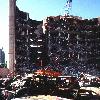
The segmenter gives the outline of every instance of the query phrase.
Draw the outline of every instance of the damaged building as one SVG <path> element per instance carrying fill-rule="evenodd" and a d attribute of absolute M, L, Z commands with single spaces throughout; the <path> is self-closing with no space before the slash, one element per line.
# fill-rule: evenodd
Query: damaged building
<path fill-rule="evenodd" d="M 83 19 L 79 17 L 75 16 L 49 16 L 51 17 L 47 17 L 43 22 L 43 31 L 46 35 L 48 38 L 47 37 L 48 45 L 48 55 L 50 59 L 50 63 L 56 67 L 61 65 L 65 65 L 69 67 L 69 68 L 72 67 L 76 68 L 81 71 L 84 72 L 89 68 L 90 68 L 94 67 L 99 69 L 100 70 L 100 34 L 100 18 L 94 18 L 89 20 L 87 19 Z M 61 70 L 61 68 L 58 69 Z"/>
<path fill-rule="evenodd" d="M 29 18 L 29 14 L 25 12 L 19 10 L 17 6 L 16 8 L 16 26 L 15 43 L 15 47 L 16 71 L 20 69 L 21 70 L 32 69 L 34 65 L 35 66 L 45 66 L 49 64 L 51 64 L 55 69 L 60 70 L 62 71 L 64 68 L 59 66 L 61 66 L 64 65 L 70 67 L 70 66 L 73 67 L 73 66 L 79 70 L 83 71 L 84 72 L 88 69 L 86 68 L 90 68 L 94 67 L 99 69 L 100 63 L 100 25 L 99 18 L 90 19 L 90 20 L 81 18 L 76 16 L 55 16 L 47 17 L 47 19 L 40 21 L 33 20 Z"/>
<path fill-rule="evenodd" d="M 33 20 L 29 18 L 29 14 L 25 12 L 19 10 L 17 6 L 16 7 L 16 13 L 15 18 L 16 16 L 15 27 L 15 57 L 16 63 L 15 68 L 17 72 L 21 70 L 21 71 L 25 71 L 29 69 L 33 69 L 34 66 L 45 66 L 47 62 L 46 52 L 47 52 L 46 48 L 45 39 L 45 35 L 43 34 L 42 27 L 42 23 L 44 22 L 40 21 Z"/>
<path fill-rule="evenodd" d="M 93 67 L 99 69 L 100 71 L 100 18 L 87 19 L 83 19 L 79 17 L 75 16 L 51 16 L 46 18 L 45 20 L 41 21 L 32 20 L 29 16 L 29 13 L 21 11 L 16 5 L 16 1 L 14 0 L 10 0 L 10 13 L 9 20 L 10 18 L 9 37 L 9 65 L 10 71 L 14 71 L 18 72 L 23 71 L 21 72 L 28 70 L 26 69 L 32 70 L 34 66 L 46 66 L 50 64 L 56 69 L 60 70 L 61 71 L 65 68 L 60 66 L 64 65 L 68 67 L 69 70 L 71 68 L 79 70 L 82 72 L 89 71 L 86 69 L 90 69 L 93 70 Z M 75 72 L 72 69 L 71 72 Z"/>

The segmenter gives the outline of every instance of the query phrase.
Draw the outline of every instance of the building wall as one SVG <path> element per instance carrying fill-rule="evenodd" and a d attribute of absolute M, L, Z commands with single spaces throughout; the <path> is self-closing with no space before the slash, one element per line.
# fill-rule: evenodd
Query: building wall
<path fill-rule="evenodd" d="M 90 19 L 91 20 L 86 19 L 82 20 L 81 18 L 72 16 L 50 16 L 52 17 L 47 17 L 47 18 L 43 24 L 43 29 L 45 34 L 47 34 L 48 40 L 47 38 L 48 44 L 48 55 L 50 58 L 50 63 L 54 64 L 54 66 L 58 66 L 62 64 L 66 65 L 67 66 L 76 66 L 77 68 L 81 66 L 81 67 L 85 72 L 88 67 L 99 67 L 100 65 L 99 60 L 100 62 L 100 24 L 98 20 L 98 18 Z"/>
<path fill-rule="evenodd" d="M 9 69 L 7 68 L 0 68 L 0 77 L 5 77 L 3 78 L 7 77 L 7 76 L 9 73 Z"/>
<path fill-rule="evenodd" d="M 19 10 L 19 9 L 16 5 L 16 27 L 15 31 L 16 29 L 15 36 L 15 55 L 16 63 L 15 67 L 17 72 L 20 71 L 26 71 L 28 68 L 29 70 L 33 69 L 34 66 L 40 66 L 45 65 L 46 61 L 45 59 L 47 59 L 46 56 L 45 43 L 45 39 L 43 34 L 42 25 L 42 21 L 39 21 L 33 20 L 29 18 L 29 14 L 25 12 Z"/>
<path fill-rule="evenodd" d="M 16 71 L 22 70 L 23 71 L 26 69 L 32 69 L 33 66 L 45 66 L 49 64 L 52 64 L 54 67 L 62 65 L 70 66 L 74 66 L 78 68 L 80 68 L 84 71 L 85 71 L 90 67 L 95 67 L 99 68 L 100 64 L 100 23 L 99 18 L 89 19 L 91 20 L 85 19 L 83 20 L 82 18 L 75 16 L 54 16 L 46 17 L 48 18 L 42 21 L 44 22 L 30 19 L 28 13 L 21 11 L 16 7 L 16 25 L 15 32 L 16 30 L 15 37 L 15 55 L 16 63 L 15 68 L 16 66 Z M 60 66 L 59 69 L 60 70 L 61 70 Z"/>
<path fill-rule="evenodd" d="M 27 43 L 27 35 L 28 37 L 27 33 L 28 35 L 27 26 L 27 22 L 29 18 L 28 15 L 28 13 L 24 12 L 19 10 L 17 6 L 16 7 L 16 22 L 15 23 L 16 27 L 15 31 L 16 29 L 15 36 L 15 55 L 16 63 L 15 68 L 17 72 L 18 70 L 24 68 L 24 66 L 27 66 L 27 58 L 28 60 L 27 55 L 27 48 L 28 50 Z"/>

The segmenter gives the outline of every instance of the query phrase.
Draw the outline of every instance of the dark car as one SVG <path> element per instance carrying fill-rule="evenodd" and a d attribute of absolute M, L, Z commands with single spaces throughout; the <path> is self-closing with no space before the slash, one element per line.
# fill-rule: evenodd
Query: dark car
<path fill-rule="evenodd" d="M 75 100 L 100 100 L 100 95 L 99 95 L 96 93 L 90 90 L 80 89 L 77 94 L 77 99 Z"/>

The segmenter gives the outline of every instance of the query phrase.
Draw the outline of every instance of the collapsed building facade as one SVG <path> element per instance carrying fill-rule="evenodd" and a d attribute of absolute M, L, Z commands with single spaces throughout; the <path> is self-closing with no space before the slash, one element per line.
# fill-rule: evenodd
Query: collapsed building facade
<path fill-rule="evenodd" d="M 61 66 L 64 65 L 69 67 L 70 65 L 71 67 L 73 66 L 78 69 L 79 67 L 79 70 L 86 71 L 88 67 L 89 68 L 94 67 L 99 68 L 100 64 L 100 38 L 100 23 L 98 18 L 96 18 L 88 20 L 86 19 L 82 20 L 82 18 L 73 16 L 65 16 L 47 17 L 43 22 L 30 19 L 28 13 L 21 11 L 16 6 L 16 26 L 15 31 L 16 29 L 15 36 L 15 47 L 16 71 L 20 70 L 19 69 L 23 71 L 27 69 L 32 69 L 32 66 L 45 66 L 49 64 L 51 64 L 54 68 L 62 71 L 64 68 L 59 66 Z M 50 62 L 49 60 L 50 58 Z"/>
<path fill-rule="evenodd" d="M 68 69 L 72 68 L 72 66 L 78 70 L 85 71 L 89 68 L 95 67 L 96 68 L 100 70 L 100 18 L 96 18 L 88 20 L 86 19 L 82 20 L 82 18 L 73 16 L 52 16 L 42 21 L 38 21 L 30 19 L 29 14 L 25 12 L 19 10 L 17 6 L 16 5 L 15 0 L 10 0 L 10 18 L 9 37 L 10 35 L 9 41 L 10 39 L 9 46 L 9 55 L 10 61 L 9 59 L 10 66 L 9 66 L 11 71 L 17 71 L 15 72 L 25 71 L 28 69 L 33 69 L 32 66 L 47 66 L 45 65 L 51 64 L 54 68 L 62 71 L 65 68 L 61 67 L 63 65 L 68 66 Z"/>
<path fill-rule="evenodd" d="M 17 72 L 20 71 L 25 71 L 29 69 L 32 69 L 33 66 L 44 66 L 47 62 L 46 63 L 47 59 L 45 42 L 45 37 L 42 30 L 42 21 L 39 21 L 33 20 L 29 18 L 29 14 L 25 12 L 19 10 L 17 6 L 16 7 L 16 14 L 15 18 L 16 16 L 15 27 L 15 57 L 16 63 L 15 68 Z"/>
<path fill-rule="evenodd" d="M 46 34 L 48 38 L 47 37 L 48 45 L 48 55 L 50 58 L 50 63 L 54 65 L 56 67 L 64 64 L 65 65 L 70 67 L 70 66 L 78 69 L 84 72 L 89 68 L 95 67 L 96 68 L 100 69 L 99 66 L 100 68 L 100 23 L 99 18 L 89 19 L 91 20 L 86 19 L 82 20 L 82 18 L 75 16 L 52 16 L 50 17 L 46 17 L 48 18 L 44 20 L 43 25 L 43 30 L 45 34 Z M 60 68 L 59 68 L 60 70 L 62 69 Z"/>

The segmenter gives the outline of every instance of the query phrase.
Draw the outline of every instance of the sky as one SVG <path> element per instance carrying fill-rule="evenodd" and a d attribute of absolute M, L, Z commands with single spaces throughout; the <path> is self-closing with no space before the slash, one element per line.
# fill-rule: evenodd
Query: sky
<path fill-rule="evenodd" d="M 17 2 L 16 3 L 20 10 L 24 11 L 29 13 L 30 18 L 34 20 L 42 20 L 48 16 L 51 16 L 64 15 L 65 11 L 66 0 L 17 0 Z M 100 17 L 100 0 L 72 0 L 72 9 L 70 10 L 70 14 L 75 16 L 79 16 L 85 19 L 96 18 L 96 17 Z M 6 55 L 6 60 L 8 60 L 9 46 L 9 0 L 0 0 L 0 48 L 4 47 L 3 48 L 3 49 Z"/>

